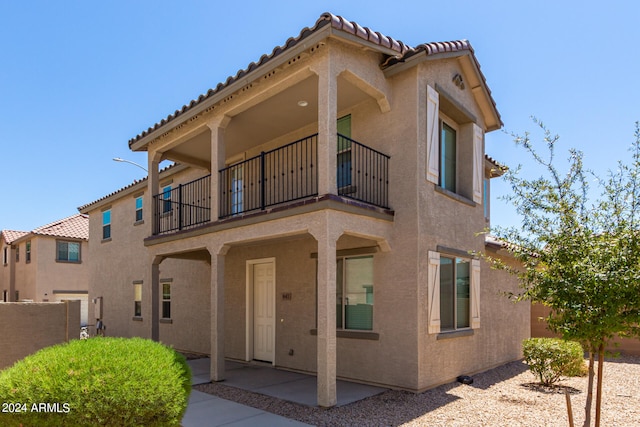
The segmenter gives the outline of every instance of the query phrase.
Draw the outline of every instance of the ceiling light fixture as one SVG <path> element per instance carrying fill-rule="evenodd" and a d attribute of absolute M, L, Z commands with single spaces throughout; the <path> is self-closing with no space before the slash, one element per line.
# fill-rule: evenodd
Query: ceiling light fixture
<path fill-rule="evenodd" d="M 303 107 L 304 107 L 308 106 L 308 102 L 304 100 L 301 100 L 297 102 L 298 106 Z"/>

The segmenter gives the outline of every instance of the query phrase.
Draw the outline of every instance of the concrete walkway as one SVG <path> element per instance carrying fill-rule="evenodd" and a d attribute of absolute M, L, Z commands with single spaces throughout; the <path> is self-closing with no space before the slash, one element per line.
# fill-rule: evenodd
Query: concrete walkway
<path fill-rule="evenodd" d="M 227 400 L 205 393 L 196 390 L 192 390 L 189 400 L 189 404 L 186 413 L 181 422 L 182 427 L 234 426 L 232 427 L 247 426 L 271 426 L 275 427 L 286 426 L 309 426 L 306 424 L 241 404 Z"/>
<path fill-rule="evenodd" d="M 316 376 L 275 369 L 267 365 L 246 364 L 226 361 L 225 366 L 225 385 L 250 391 L 309 406 L 316 406 L 317 392 Z M 182 427 L 217 426 L 306 426 L 306 424 L 198 391 L 192 390 L 187 410 L 182 422 Z M 340 406 L 378 394 L 387 389 L 337 380 L 337 405 Z M 188 361 L 192 371 L 192 385 L 210 383 L 210 358 L 204 358 Z"/>

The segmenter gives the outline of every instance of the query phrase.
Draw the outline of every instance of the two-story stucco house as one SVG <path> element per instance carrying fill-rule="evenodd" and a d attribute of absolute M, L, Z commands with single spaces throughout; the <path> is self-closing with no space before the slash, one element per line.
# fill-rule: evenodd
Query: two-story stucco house
<path fill-rule="evenodd" d="M 0 232 L 0 243 L 2 254 L 2 264 L 0 268 L 0 290 L 2 294 L 0 301 L 4 302 L 27 301 L 39 302 L 69 300 L 81 300 L 81 324 L 85 325 L 91 323 L 88 314 L 89 269 L 87 259 L 89 231 L 89 219 L 87 215 L 76 214 L 37 228 L 29 232 L 5 230 Z"/>
<path fill-rule="evenodd" d="M 111 334 L 148 336 L 183 349 L 211 354 L 211 380 L 225 379 L 224 359 L 267 362 L 281 368 L 317 373 L 319 406 L 333 406 L 336 401 L 336 378 L 419 391 L 519 358 L 521 340 L 529 336 L 529 307 L 513 304 L 500 293 L 517 287 L 508 275 L 495 271 L 471 253 L 498 250 L 478 235 L 489 223 L 489 179 L 500 174 L 500 166 L 484 153 L 484 133 L 501 128 L 501 120 L 473 50 L 467 40 L 410 46 L 337 16 L 325 14 L 311 27 L 129 141 L 131 150 L 148 152 L 149 177 L 79 209 L 90 216 L 91 298 L 102 301 L 103 316 Z M 178 164 L 159 172 L 159 163 L 171 159 Z"/>

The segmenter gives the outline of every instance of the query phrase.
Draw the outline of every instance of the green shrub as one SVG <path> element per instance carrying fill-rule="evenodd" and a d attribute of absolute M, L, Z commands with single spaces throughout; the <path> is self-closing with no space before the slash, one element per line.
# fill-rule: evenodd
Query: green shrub
<path fill-rule="evenodd" d="M 172 349 L 155 342 L 139 338 L 109 338 L 77 340 L 43 349 L 16 363 L 11 367 L 0 372 L 0 404 L 5 405 L 0 410 L 0 425 L 49 426 L 67 425 L 72 426 L 98 425 L 119 426 L 141 425 L 148 426 L 178 426 L 187 406 L 191 387 L 191 372 L 183 356 Z"/>
<path fill-rule="evenodd" d="M 533 374 L 537 376 L 542 384 L 547 385 L 551 385 L 559 380 L 563 376 L 580 376 L 584 375 L 586 371 L 584 359 L 584 351 L 579 343 L 555 338 L 531 338 L 523 341 L 523 352 L 525 360 Z"/>

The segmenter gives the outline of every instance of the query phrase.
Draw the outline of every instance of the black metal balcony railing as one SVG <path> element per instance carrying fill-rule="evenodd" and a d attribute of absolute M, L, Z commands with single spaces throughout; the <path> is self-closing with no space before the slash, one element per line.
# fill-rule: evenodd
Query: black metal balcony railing
<path fill-rule="evenodd" d="M 300 199 L 318 194 L 317 161 L 317 134 L 307 137 L 270 151 L 264 152 L 257 156 L 223 169 L 219 171 L 220 185 L 220 219 L 241 213 L 264 209 L 271 206 Z"/>
<path fill-rule="evenodd" d="M 317 133 L 307 137 L 225 168 L 219 171 L 219 218 L 221 219 L 244 213 L 261 210 L 276 205 L 318 195 L 317 144 Z M 389 156 L 365 146 L 343 135 L 337 134 L 338 148 L 336 174 L 339 195 L 388 209 L 388 190 Z M 211 221 L 210 175 L 174 188 L 166 188 L 164 192 L 153 197 L 154 235 L 183 230 Z"/>
<path fill-rule="evenodd" d="M 337 178 L 338 195 L 354 199 L 385 208 L 388 208 L 388 162 L 390 157 L 338 133 Z"/>
<path fill-rule="evenodd" d="M 181 184 L 174 188 L 166 187 L 163 193 L 153 196 L 153 211 L 155 228 L 153 232 L 154 235 L 188 229 L 207 222 L 211 220 L 210 208 L 211 204 L 210 175 L 206 176 L 185 184 Z"/>

